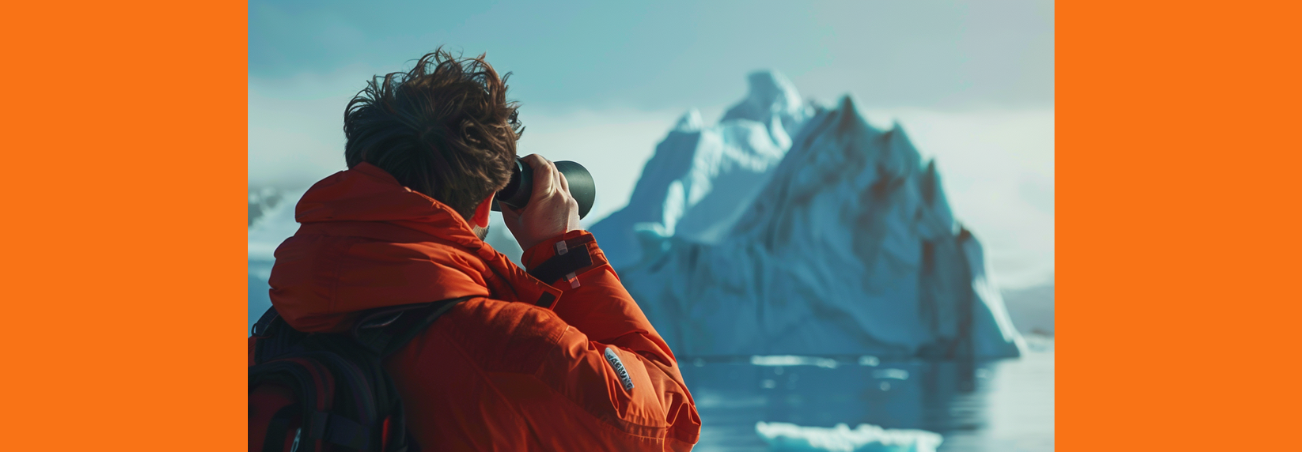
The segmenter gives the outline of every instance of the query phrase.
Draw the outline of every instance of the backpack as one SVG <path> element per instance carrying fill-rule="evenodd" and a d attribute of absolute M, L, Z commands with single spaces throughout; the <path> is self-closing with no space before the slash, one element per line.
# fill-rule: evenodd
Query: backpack
<path fill-rule="evenodd" d="M 323 452 L 346 451 L 389 452 L 417 452 L 418 446 L 408 437 L 402 404 L 393 383 L 383 367 L 384 359 L 397 351 L 442 315 L 469 297 L 427 303 L 379 308 L 363 312 L 349 333 L 304 333 L 293 329 L 279 316 L 274 307 L 270 308 L 253 327 L 250 340 L 249 395 L 249 450 L 265 452 Z"/>

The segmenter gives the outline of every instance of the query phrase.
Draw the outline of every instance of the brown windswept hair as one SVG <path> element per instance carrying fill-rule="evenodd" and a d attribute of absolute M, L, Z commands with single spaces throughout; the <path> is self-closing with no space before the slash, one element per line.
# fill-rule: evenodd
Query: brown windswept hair
<path fill-rule="evenodd" d="M 518 103 L 506 100 L 508 73 L 500 79 L 483 54 L 475 58 L 456 57 L 440 48 L 420 58 L 410 71 L 376 76 L 348 104 L 344 115 L 345 157 L 348 168 L 365 161 L 386 171 L 406 187 L 427 195 L 449 206 L 469 221 L 480 202 L 508 184 L 516 154 L 516 143 L 524 129 L 517 117 Z"/>

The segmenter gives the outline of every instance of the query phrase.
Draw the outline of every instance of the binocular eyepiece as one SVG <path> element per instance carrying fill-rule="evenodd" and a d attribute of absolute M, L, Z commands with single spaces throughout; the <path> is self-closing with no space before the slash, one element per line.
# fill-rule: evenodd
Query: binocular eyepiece
<path fill-rule="evenodd" d="M 533 180 L 533 168 L 517 156 L 510 181 L 503 189 L 496 193 L 492 206 L 492 211 L 501 211 L 499 203 L 517 210 L 525 208 L 532 194 Z M 591 208 L 595 199 L 595 185 L 591 175 L 586 168 L 576 162 L 568 161 L 555 161 L 554 165 L 565 176 L 571 196 L 577 201 L 579 208 L 579 217 L 583 219 L 587 215 Z"/>

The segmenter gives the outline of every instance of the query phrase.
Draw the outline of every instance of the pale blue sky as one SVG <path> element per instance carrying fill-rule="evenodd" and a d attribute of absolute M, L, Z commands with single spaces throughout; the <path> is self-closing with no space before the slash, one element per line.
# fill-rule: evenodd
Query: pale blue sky
<path fill-rule="evenodd" d="M 300 188 L 343 167 L 342 115 L 345 104 L 374 74 L 408 69 L 414 59 L 442 44 L 474 55 L 483 52 L 500 72 L 513 72 L 509 97 L 522 102 L 521 117 L 527 129 L 519 151 L 582 162 L 592 169 L 600 190 L 590 219 L 597 219 L 624 205 L 645 160 L 681 114 L 697 107 L 708 124 L 745 95 L 747 72 L 773 68 L 789 77 L 803 96 L 828 105 L 844 94 L 854 94 L 870 120 L 884 126 L 899 120 L 924 155 L 937 158 L 955 214 L 981 237 L 1000 276 L 1014 287 L 1036 284 L 1052 279 L 1054 248 L 1054 3 L 1047 1 L 686 1 L 649 2 L 433 2 L 251 1 L 249 7 L 249 184 Z"/>
<path fill-rule="evenodd" d="M 444 43 L 472 55 L 486 51 L 495 67 L 514 72 L 513 95 L 524 103 L 549 109 L 625 107 L 642 110 L 677 109 L 734 102 L 745 90 L 736 80 L 758 67 L 781 70 L 807 95 L 828 102 L 846 91 L 854 92 L 864 103 L 880 107 L 963 108 L 995 106 L 1053 106 L 1054 4 L 1050 1 L 977 1 L 782 1 L 674 1 L 456 2 L 252 1 L 249 5 L 249 76 L 265 79 L 284 79 L 305 73 L 332 74 L 351 67 L 390 70 Z"/>

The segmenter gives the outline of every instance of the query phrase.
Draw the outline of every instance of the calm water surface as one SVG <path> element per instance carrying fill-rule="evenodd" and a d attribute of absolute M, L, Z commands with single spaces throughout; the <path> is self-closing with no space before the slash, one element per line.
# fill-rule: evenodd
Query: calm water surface
<path fill-rule="evenodd" d="M 755 432 L 756 422 L 781 422 L 827 428 L 843 422 L 852 429 L 862 422 L 888 428 L 921 429 L 939 433 L 945 438 L 939 451 L 1051 451 L 1054 447 L 1054 354 L 1051 340 L 1039 340 L 1022 358 L 977 363 L 974 370 L 965 371 L 957 363 L 916 361 L 888 362 L 870 358 L 833 358 L 764 357 L 747 361 L 682 358 L 683 374 L 696 401 L 703 425 L 698 451 L 762 451 L 768 448 Z"/>

